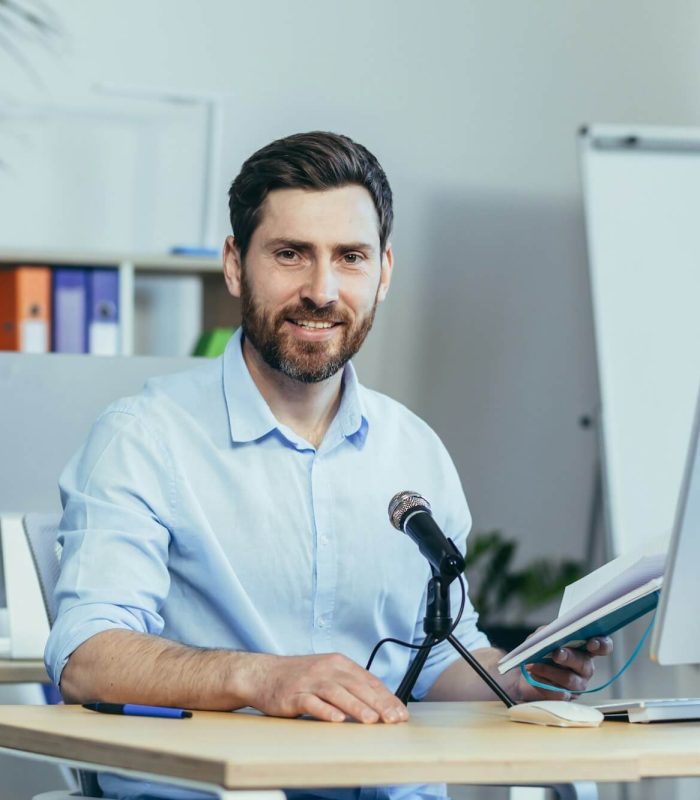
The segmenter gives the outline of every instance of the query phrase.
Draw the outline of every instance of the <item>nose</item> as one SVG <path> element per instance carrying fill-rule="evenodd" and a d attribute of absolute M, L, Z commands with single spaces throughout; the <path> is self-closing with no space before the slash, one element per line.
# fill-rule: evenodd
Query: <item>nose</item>
<path fill-rule="evenodd" d="M 301 290 L 302 299 L 309 301 L 319 308 L 333 304 L 338 300 L 338 280 L 331 261 L 320 260 L 313 265 Z"/>

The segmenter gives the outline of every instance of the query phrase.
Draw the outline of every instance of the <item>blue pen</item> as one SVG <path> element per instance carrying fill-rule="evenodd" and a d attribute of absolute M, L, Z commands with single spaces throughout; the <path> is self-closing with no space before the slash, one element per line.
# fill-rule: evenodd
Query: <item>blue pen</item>
<path fill-rule="evenodd" d="M 153 706 L 134 704 L 126 704 L 104 703 L 97 702 L 93 703 L 82 704 L 84 708 L 101 713 L 123 715 L 172 718 L 192 718 L 192 712 L 181 709 L 165 707 Z"/>

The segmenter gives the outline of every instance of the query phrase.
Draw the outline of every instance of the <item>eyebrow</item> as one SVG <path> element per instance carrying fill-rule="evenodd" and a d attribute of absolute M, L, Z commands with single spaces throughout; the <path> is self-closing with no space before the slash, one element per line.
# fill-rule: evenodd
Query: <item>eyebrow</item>
<path fill-rule="evenodd" d="M 313 243 L 289 238 L 275 238 L 265 242 L 265 248 L 271 250 L 286 247 L 304 252 L 315 251 L 315 246 Z M 341 251 L 345 252 L 357 250 L 366 251 L 373 253 L 375 249 L 371 244 L 365 242 L 355 241 L 356 242 L 340 243 L 333 246 L 334 251 Z"/>

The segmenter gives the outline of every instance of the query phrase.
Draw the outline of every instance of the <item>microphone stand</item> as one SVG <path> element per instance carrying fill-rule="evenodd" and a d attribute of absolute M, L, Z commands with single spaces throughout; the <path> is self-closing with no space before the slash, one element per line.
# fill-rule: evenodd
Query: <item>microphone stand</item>
<path fill-rule="evenodd" d="M 403 678 L 395 694 L 405 705 L 410 698 L 412 691 L 433 646 L 440 641 L 446 640 L 472 668 L 507 707 L 513 707 L 516 703 L 450 631 L 453 625 L 450 608 L 450 598 L 449 587 L 455 577 L 446 578 L 431 565 L 433 575 L 428 584 L 427 591 L 426 614 L 424 618 L 423 627 L 426 636 L 420 649 Z"/>

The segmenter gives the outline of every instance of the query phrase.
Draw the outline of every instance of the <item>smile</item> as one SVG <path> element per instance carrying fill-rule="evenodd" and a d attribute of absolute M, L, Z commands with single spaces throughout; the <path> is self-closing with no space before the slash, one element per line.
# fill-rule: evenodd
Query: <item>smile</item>
<path fill-rule="evenodd" d="M 288 320 L 298 326 L 303 328 L 310 329 L 328 329 L 333 327 L 338 323 L 330 322 L 313 321 L 305 320 Z"/>

